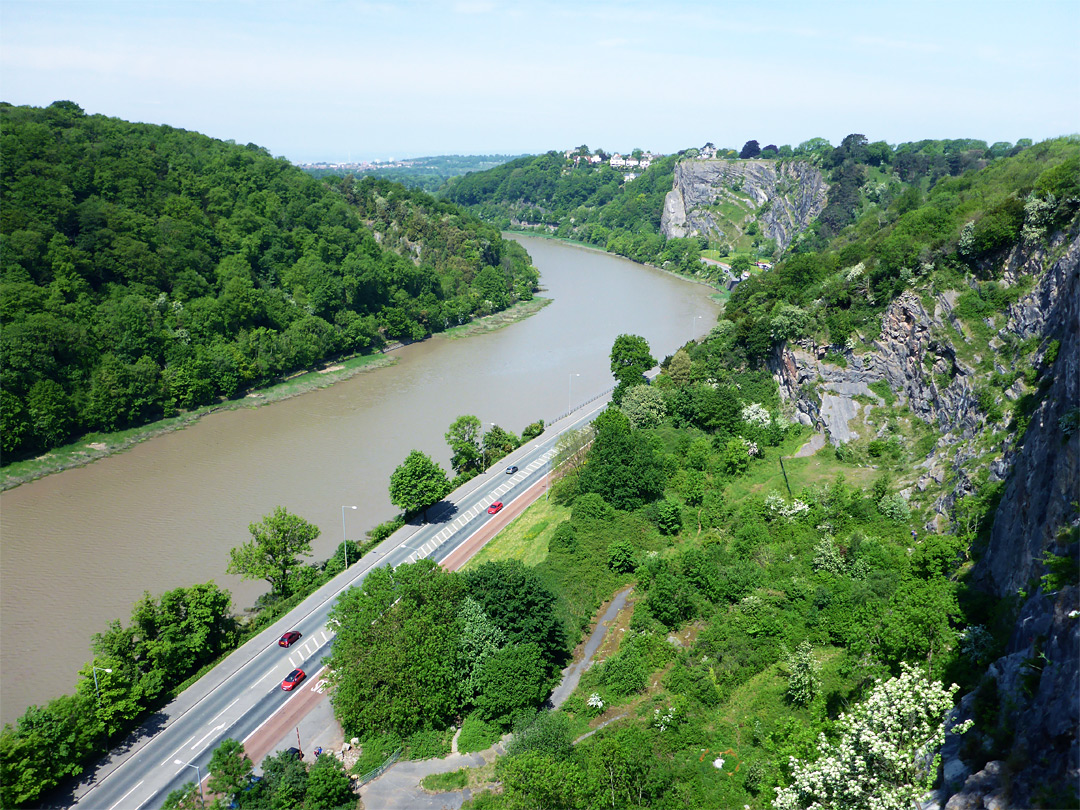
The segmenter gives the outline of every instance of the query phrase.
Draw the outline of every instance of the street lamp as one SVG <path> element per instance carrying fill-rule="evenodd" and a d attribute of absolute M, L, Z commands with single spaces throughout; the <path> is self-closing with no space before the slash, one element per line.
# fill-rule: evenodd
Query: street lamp
<path fill-rule="evenodd" d="M 92 666 L 95 685 L 95 689 L 97 696 L 97 700 L 100 708 L 101 697 L 100 699 L 100 691 L 97 676 L 97 672 L 99 669 L 104 672 L 112 674 L 113 670 L 110 668 L 100 668 Z"/>
<path fill-rule="evenodd" d="M 197 764 L 193 764 L 189 762 L 185 762 L 179 759 L 175 759 L 174 764 L 184 765 L 196 769 L 200 794 L 200 795 L 205 806 L 205 796 L 202 785 L 201 770 Z"/>
<path fill-rule="evenodd" d="M 699 319 L 703 316 L 699 315 L 692 317 L 691 322 L 690 337 L 692 341 L 694 338 L 695 324 L 697 319 Z"/>
<path fill-rule="evenodd" d="M 343 548 L 345 563 L 345 569 L 347 570 L 348 566 L 347 551 L 347 544 L 345 518 L 345 509 L 350 508 L 355 510 L 359 507 L 355 506 L 347 506 L 343 505 L 342 508 L 343 541 Z"/>
<path fill-rule="evenodd" d="M 576 376 L 580 376 L 580 373 L 570 373 L 568 380 L 568 414 L 572 409 L 572 398 L 571 394 L 572 388 L 572 379 Z"/>

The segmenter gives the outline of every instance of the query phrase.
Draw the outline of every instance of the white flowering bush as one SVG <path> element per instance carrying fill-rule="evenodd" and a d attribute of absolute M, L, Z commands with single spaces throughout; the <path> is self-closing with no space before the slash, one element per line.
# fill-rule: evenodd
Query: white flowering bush
<path fill-rule="evenodd" d="M 761 454 L 759 447 L 756 442 L 750 441 L 746 441 L 746 450 L 748 457 L 759 457 Z"/>
<path fill-rule="evenodd" d="M 878 508 L 882 515 L 891 520 L 898 522 L 905 522 L 910 519 L 910 509 L 907 503 L 902 496 L 897 493 L 889 493 L 882 497 L 878 503 Z"/>
<path fill-rule="evenodd" d="M 773 422 L 769 413 L 760 403 L 752 403 L 741 408 L 741 417 L 743 421 L 750 425 L 762 428 L 768 428 Z"/>
<path fill-rule="evenodd" d="M 794 498 L 790 504 L 780 495 L 776 493 L 771 493 L 765 497 L 764 505 L 766 510 L 766 516 L 771 519 L 782 518 L 790 522 L 809 513 L 810 508 L 806 503 Z"/>
<path fill-rule="evenodd" d="M 844 574 L 846 569 L 846 563 L 842 554 L 831 536 L 825 535 L 819 542 L 815 548 L 812 566 L 815 571 L 825 571 L 838 575 Z"/>
<path fill-rule="evenodd" d="M 659 708 L 654 709 L 654 714 L 652 722 L 652 726 L 662 732 L 666 731 L 673 723 L 677 715 L 677 709 L 674 707 L 670 707 L 663 714 Z"/>
<path fill-rule="evenodd" d="M 946 714 L 952 706 L 957 684 L 946 689 L 941 682 L 931 681 L 918 669 L 905 663 L 900 676 L 883 682 L 879 678 L 869 698 L 850 713 L 842 714 L 838 720 L 839 740 L 830 743 L 822 734 L 819 740 L 819 759 L 808 764 L 791 757 L 792 785 L 778 789 L 772 806 L 778 810 L 911 810 L 925 794 L 936 776 L 938 751 L 944 740 Z M 969 722 L 955 731 L 962 734 Z"/>
<path fill-rule="evenodd" d="M 598 692 L 592 692 L 586 702 L 591 714 L 598 715 L 603 711 L 605 705 Z"/>
<path fill-rule="evenodd" d="M 821 667 L 814 657 L 812 646 L 809 641 L 804 640 L 798 646 L 795 651 L 787 656 L 787 665 L 789 672 L 789 679 L 787 693 L 788 698 L 795 704 L 803 706 L 809 705 L 821 690 L 821 682 L 818 676 Z"/>

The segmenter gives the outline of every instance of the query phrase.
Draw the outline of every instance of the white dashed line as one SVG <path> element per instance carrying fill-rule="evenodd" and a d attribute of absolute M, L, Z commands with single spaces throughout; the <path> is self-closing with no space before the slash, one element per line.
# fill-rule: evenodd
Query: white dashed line
<path fill-rule="evenodd" d="M 133 787 L 126 793 L 113 805 L 108 810 L 113 810 L 123 804 L 127 797 L 131 795 L 134 791 L 142 785 L 145 780 L 142 780 Z M 140 803 L 139 807 L 143 806 Z"/>
<path fill-rule="evenodd" d="M 254 683 L 252 685 L 249 689 L 253 689 L 269 676 L 272 675 L 277 668 L 276 664 L 275 666 L 270 669 L 264 676 Z"/>

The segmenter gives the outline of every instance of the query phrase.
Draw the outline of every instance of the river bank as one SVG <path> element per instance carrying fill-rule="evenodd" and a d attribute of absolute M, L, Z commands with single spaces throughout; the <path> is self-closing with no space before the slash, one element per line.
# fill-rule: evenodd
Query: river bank
<path fill-rule="evenodd" d="M 268 386 L 249 390 L 232 398 L 143 425 L 111 433 L 93 433 L 34 458 L 11 463 L 0 469 L 0 492 L 7 490 L 54 473 L 83 466 L 123 451 L 149 439 L 186 428 L 209 414 L 235 409 L 260 407 L 331 386 L 360 374 L 395 364 L 397 359 L 386 354 L 407 344 L 395 342 L 374 353 L 334 359 L 313 370 L 298 372 Z M 550 298 L 537 297 L 434 335 L 424 339 L 458 339 L 494 331 L 533 315 L 551 302 Z"/>

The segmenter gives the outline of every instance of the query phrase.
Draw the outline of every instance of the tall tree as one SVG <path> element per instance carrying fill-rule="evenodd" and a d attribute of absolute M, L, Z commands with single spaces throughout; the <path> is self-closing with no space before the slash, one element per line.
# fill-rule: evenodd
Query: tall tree
<path fill-rule="evenodd" d="M 300 563 L 299 555 L 311 556 L 311 543 L 320 535 L 320 529 L 302 518 L 291 514 L 283 506 L 277 506 L 271 515 L 266 516 L 261 522 L 249 524 L 249 531 L 253 539 L 239 547 L 231 549 L 228 573 L 241 575 L 244 579 L 264 579 L 271 584 L 273 594 L 287 597 L 289 589 L 289 575 Z"/>
<path fill-rule="evenodd" d="M 615 339 L 610 355 L 610 369 L 618 384 L 615 399 L 619 401 L 623 392 L 641 383 L 644 373 L 656 365 L 656 359 L 651 355 L 648 343 L 645 338 L 636 335 L 622 334 Z"/>
<path fill-rule="evenodd" d="M 426 509 L 447 495 L 451 490 L 451 484 L 445 471 L 429 457 L 418 450 L 413 450 L 402 464 L 397 467 L 391 475 L 389 492 L 391 502 L 400 508 L 408 515 L 423 511 L 426 520 Z"/>
<path fill-rule="evenodd" d="M 392 569 L 375 568 L 360 587 L 345 591 L 330 614 L 338 623 L 338 632 L 328 664 L 333 684 L 332 698 L 335 714 L 348 732 L 363 735 L 393 730 L 406 735 L 420 728 L 445 728 L 460 711 L 460 681 L 457 663 L 460 634 L 459 612 L 465 593 L 459 575 L 447 572 L 428 559 Z"/>
<path fill-rule="evenodd" d="M 245 786 L 254 767 L 241 742 L 231 738 L 225 738 L 213 752 L 209 765 L 209 778 L 206 786 L 211 792 L 231 796 Z"/>
<path fill-rule="evenodd" d="M 744 145 L 738 156 L 742 159 L 748 159 L 756 157 L 760 154 L 761 150 L 758 141 L 754 140 L 749 140 Z"/>
<path fill-rule="evenodd" d="M 451 424 L 445 436 L 447 443 L 452 451 L 451 466 L 455 473 L 460 475 L 469 472 L 480 472 L 484 469 L 483 456 L 480 444 L 481 426 L 480 420 L 475 415 L 462 415 Z"/>

